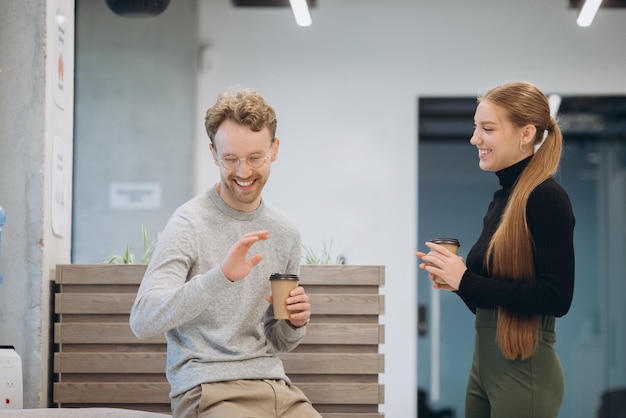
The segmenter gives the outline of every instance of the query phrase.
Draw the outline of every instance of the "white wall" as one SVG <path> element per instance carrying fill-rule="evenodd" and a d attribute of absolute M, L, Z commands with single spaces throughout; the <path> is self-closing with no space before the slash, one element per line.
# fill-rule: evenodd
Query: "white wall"
<path fill-rule="evenodd" d="M 386 335 L 385 412 L 390 418 L 415 417 L 416 323 L 416 263 L 414 254 L 417 244 L 417 97 L 422 96 L 472 96 L 505 81 L 530 80 L 546 92 L 569 94 L 626 94 L 626 54 L 622 53 L 626 30 L 624 10 L 600 11 L 592 27 L 583 29 L 575 25 L 576 11 L 568 9 L 568 1 L 457 0 L 437 1 L 390 0 L 320 0 L 312 14 L 313 27 L 297 28 L 288 9 L 235 9 L 228 0 L 201 0 L 198 17 L 204 62 L 198 75 L 197 169 L 197 192 L 216 182 L 219 174 L 209 157 L 201 116 L 220 91 L 238 86 L 251 87 L 262 93 L 277 110 L 280 153 L 264 198 L 293 217 L 302 229 L 304 243 L 319 248 L 332 239 L 334 253 L 345 255 L 349 264 L 381 264 L 386 266 Z"/>
<path fill-rule="evenodd" d="M 74 183 L 74 223 L 72 263 L 97 263 L 111 254 L 122 254 L 127 244 L 138 260 L 143 256 L 141 225 L 145 226 L 151 239 L 160 231 L 175 208 L 190 197 L 193 191 L 193 162 L 196 55 L 197 51 L 196 0 L 172 1 L 165 12 L 155 17 L 129 17 L 116 15 L 107 6 L 105 0 L 78 0 L 76 11 L 76 152 Z M 120 185 L 126 190 L 152 193 L 149 198 L 122 199 L 114 204 L 111 189 L 120 191 Z"/>

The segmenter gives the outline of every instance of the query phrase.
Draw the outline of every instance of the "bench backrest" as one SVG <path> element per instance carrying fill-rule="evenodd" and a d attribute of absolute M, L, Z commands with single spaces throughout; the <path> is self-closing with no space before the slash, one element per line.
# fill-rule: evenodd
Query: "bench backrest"
<path fill-rule="evenodd" d="M 114 407 L 159 412 L 170 412 L 169 385 L 165 377 L 166 344 L 163 336 L 140 340 L 133 335 L 128 323 L 130 310 L 145 269 L 146 265 L 58 265 L 56 271 L 54 342 L 54 365 L 53 402 L 60 407 Z M 384 356 L 378 349 L 384 341 L 384 329 L 379 316 L 384 313 L 384 296 L 380 294 L 380 287 L 384 285 L 384 266 L 302 265 L 300 283 L 311 297 L 313 315 L 303 342 L 296 350 L 281 355 L 287 373 L 295 384 L 303 390 L 324 418 L 380 418 L 379 405 L 384 403 L 384 387 L 378 378 L 384 370 Z"/>

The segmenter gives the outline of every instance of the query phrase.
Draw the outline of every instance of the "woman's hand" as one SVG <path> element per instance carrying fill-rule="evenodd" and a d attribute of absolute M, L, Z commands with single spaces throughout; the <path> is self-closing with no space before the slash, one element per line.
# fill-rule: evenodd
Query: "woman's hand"
<path fill-rule="evenodd" d="M 437 289 L 448 290 L 459 290 L 461 279 L 467 268 L 461 257 L 453 253 L 443 246 L 432 242 L 426 242 L 426 246 L 430 249 L 430 253 L 416 252 L 416 256 L 424 262 L 419 264 L 419 268 L 426 270 L 429 274 L 429 278 L 433 283 L 433 287 Z M 433 280 L 436 275 L 446 283 L 444 284 L 438 283 Z"/>

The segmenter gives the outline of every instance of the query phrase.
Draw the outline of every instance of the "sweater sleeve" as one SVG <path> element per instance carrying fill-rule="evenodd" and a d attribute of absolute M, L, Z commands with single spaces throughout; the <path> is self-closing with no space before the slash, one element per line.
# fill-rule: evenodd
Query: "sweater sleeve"
<path fill-rule="evenodd" d="M 131 329 L 138 338 L 145 338 L 157 335 L 193 320 L 204 311 L 207 303 L 214 299 L 219 300 L 222 294 L 240 283 L 232 283 L 224 276 L 218 263 L 204 274 L 189 278 L 187 276 L 197 255 L 197 246 L 194 240 L 194 226 L 184 217 L 174 214 L 170 219 L 159 239 L 155 251 L 140 285 L 136 299 L 131 309 L 130 320 Z"/>
<path fill-rule="evenodd" d="M 527 282 L 517 282 L 481 276 L 469 270 L 464 273 L 459 290 L 459 295 L 473 312 L 476 307 L 487 307 L 502 306 L 511 310 L 522 313 L 562 316 L 568 312 L 572 301 L 574 284 L 574 261 L 573 232 L 575 221 L 570 202 L 566 193 L 554 180 L 550 179 L 539 186 L 531 193 L 527 206 L 527 220 L 534 244 L 535 280 Z"/>

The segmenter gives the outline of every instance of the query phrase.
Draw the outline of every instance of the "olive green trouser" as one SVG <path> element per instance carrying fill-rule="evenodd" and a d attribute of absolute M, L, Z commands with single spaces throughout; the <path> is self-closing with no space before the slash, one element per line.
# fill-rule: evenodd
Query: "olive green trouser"
<path fill-rule="evenodd" d="M 532 357 L 526 360 L 508 360 L 503 357 L 495 341 L 497 318 L 497 310 L 477 308 L 475 326 L 476 327 L 474 354 L 466 395 L 465 418 L 556 418 L 562 402 L 564 393 L 564 377 L 560 361 L 554 347 L 556 336 L 554 331 L 555 317 L 545 315 L 541 320 L 541 337 L 538 349 Z"/>

